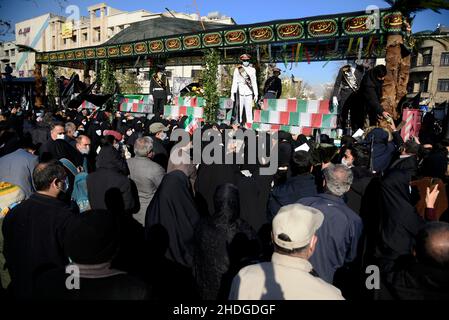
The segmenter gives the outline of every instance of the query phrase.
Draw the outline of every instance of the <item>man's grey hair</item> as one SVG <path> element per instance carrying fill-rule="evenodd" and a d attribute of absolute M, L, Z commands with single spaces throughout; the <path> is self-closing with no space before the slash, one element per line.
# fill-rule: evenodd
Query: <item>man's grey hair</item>
<path fill-rule="evenodd" d="M 327 190 L 332 194 L 336 196 L 343 196 L 347 192 L 348 192 L 352 184 L 353 180 L 353 174 L 350 168 L 344 165 L 339 164 L 335 165 L 331 165 L 324 170 L 324 174 L 326 185 Z"/>
<path fill-rule="evenodd" d="M 68 131 L 75 132 L 76 130 L 76 125 L 72 122 L 67 122 L 65 125 L 65 132 L 70 132 Z"/>
<path fill-rule="evenodd" d="M 153 142 L 152 138 L 146 136 L 137 139 L 134 145 L 134 152 L 136 156 L 145 157 L 153 150 Z"/>

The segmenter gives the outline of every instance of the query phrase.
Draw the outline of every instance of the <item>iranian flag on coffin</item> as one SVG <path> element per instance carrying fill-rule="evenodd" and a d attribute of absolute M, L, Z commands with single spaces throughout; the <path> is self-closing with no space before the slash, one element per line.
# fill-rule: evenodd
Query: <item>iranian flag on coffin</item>
<path fill-rule="evenodd" d="M 290 99 L 265 99 L 263 105 L 262 109 L 268 111 L 291 112 L 309 113 L 332 114 L 336 114 L 336 110 L 330 110 L 330 100 L 312 100 Z"/>
<path fill-rule="evenodd" d="M 119 110 L 123 112 L 146 113 L 152 113 L 152 104 L 150 104 L 150 102 L 149 95 L 124 95 L 119 98 Z"/>
<path fill-rule="evenodd" d="M 269 111 L 259 110 L 255 110 L 254 113 L 254 122 L 268 123 L 275 124 L 288 125 L 289 123 L 290 112 Z"/>
<path fill-rule="evenodd" d="M 248 123 L 247 122 L 246 127 L 258 131 L 268 132 L 283 131 L 288 132 L 292 134 L 305 134 L 303 135 L 309 136 L 313 135 L 313 131 L 317 128 L 307 127 L 290 126 L 271 124 L 263 123 L 259 123 L 253 122 L 255 123 Z M 332 131 L 332 129 L 321 129 L 321 133 L 331 135 Z"/>
<path fill-rule="evenodd" d="M 201 107 L 191 107 L 166 105 L 164 108 L 164 117 L 169 118 L 169 117 L 174 118 L 178 118 L 184 116 L 192 116 L 197 119 L 199 119 L 203 118 L 203 108 Z"/>
<path fill-rule="evenodd" d="M 256 110 L 254 113 L 254 122 L 271 124 L 288 125 L 298 126 L 302 127 L 323 128 L 336 128 L 337 116 L 332 114 L 309 113 L 287 112 L 272 111 Z"/>
<path fill-rule="evenodd" d="M 174 100 L 174 105 L 178 106 L 195 107 L 204 107 L 205 105 L 205 99 L 201 97 L 175 97 Z"/>

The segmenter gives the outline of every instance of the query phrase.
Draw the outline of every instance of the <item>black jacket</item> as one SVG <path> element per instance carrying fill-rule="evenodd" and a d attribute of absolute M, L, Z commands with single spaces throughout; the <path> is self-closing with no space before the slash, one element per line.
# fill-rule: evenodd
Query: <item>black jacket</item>
<path fill-rule="evenodd" d="M 138 211 L 138 201 L 136 202 L 137 197 L 131 181 L 127 176 L 129 172 L 126 162 L 112 146 L 107 145 L 102 148 L 97 159 L 97 168 L 96 172 L 90 173 L 87 178 L 88 196 L 92 210 L 119 210 L 134 213 Z"/>
<path fill-rule="evenodd" d="M 368 186 L 372 179 L 372 175 L 367 168 L 359 167 L 350 168 L 354 177 L 353 182 L 349 191 L 345 195 L 345 201 L 349 207 L 355 212 L 360 215 L 361 210 L 362 206 L 362 201 L 366 190 Z"/>
<path fill-rule="evenodd" d="M 384 111 L 380 103 L 381 102 L 383 81 L 377 79 L 374 74 L 373 69 L 366 73 L 362 80 L 359 91 L 361 95 L 362 100 L 365 105 L 365 113 L 372 115 L 380 115 Z"/>
<path fill-rule="evenodd" d="M 310 197 L 317 195 L 317 190 L 314 176 L 310 174 L 302 175 L 289 178 L 286 183 L 278 186 L 274 188 L 269 197 L 268 208 L 268 220 L 271 221 L 278 212 L 281 207 L 287 205 L 292 204 L 296 202 L 301 198 Z"/>
<path fill-rule="evenodd" d="M 281 79 L 278 78 L 280 77 L 272 76 L 266 80 L 263 93 L 265 94 L 263 95 L 267 94 L 268 91 L 275 91 L 277 99 L 279 99 L 282 94 L 282 84 Z"/>
<path fill-rule="evenodd" d="M 55 269 L 44 274 L 37 279 L 35 291 L 35 298 L 41 300 L 145 300 L 150 298 L 149 291 L 146 285 L 140 280 L 123 272 L 118 271 L 114 274 L 102 277 L 94 278 L 85 278 L 80 275 L 79 289 L 67 290 L 66 285 L 66 279 L 71 275 L 66 273 L 65 269 Z"/>
<path fill-rule="evenodd" d="M 419 167 L 417 158 L 415 155 L 411 155 L 411 156 L 403 158 L 399 158 L 392 163 L 390 167 L 390 169 L 398 169 L 408 171 L 411 177 L 412 181 L 418 178 L 418 167 Z"/>
<path fill-rule="evenodd" d="M 378 299 L 387 300 L 393 299 L 398 300 L 449 300 L 449 273 L 447 269 L 429 265 L 415 261 L 412 257 L 406 259 L 400 258 L 396 264 L 394 271 L 386 275 L 382 279 L 381 287 L 376 298 Z"/>
<path fill-rule="evenodd" d="M 4 244 L 4 250 L 6 261 L 11 277 L 12 292 L 15 298 L 24 299 L 31 298 L 34 282 L 37 277 L 40 273 L 56 267 L 62 267 L 66 265 L 68 261 L 63 252 L 62 240 L 66 225 L 69 223 L 72 213 L 64 203 L 59 200 L 43 195 L 35 193 L 27 200 L 23 202 L 16 207 L 6 216 L 3 224 Z"/>
<path fill-rule="evenodd" d="M 162 76 L 161 82 L 160 83 L 155 79 L 156 75 L 156 74 L 151 77 L 150 84 L 150 95 L 152 95 L 156 98 L 165 97 L 171 94 L 170 92 L 170 88 L 168 80 L 166 76 Z"/>

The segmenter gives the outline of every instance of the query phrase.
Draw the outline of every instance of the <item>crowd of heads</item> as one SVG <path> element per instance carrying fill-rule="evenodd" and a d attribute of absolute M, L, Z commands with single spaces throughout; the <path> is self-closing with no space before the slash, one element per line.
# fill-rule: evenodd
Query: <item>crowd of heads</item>
<path fill-rule="evenodd" d="M 408 188 L 411 181 L 429 177 L 445 182 L 449 142 L 425 140 L 422 144 L 417 137 L 403 142 L 398 134 L 382 128 L 369 128 L 360 139 L 345 135 L 337 141 L 324 134 L 317 133 L 312 137 L 280 131 L 276 133 L 255 132 L 256 142 L 266 137 L 267 156 L 254 162 L 250 161 L 251 140 L 246 137 L 238 143 L 234 141 L 228 146 L 226 138 L 239 130 L 247 132 L 252 130 L 238 125 L 200 123 L 196 130 L 209 139 L 201 140 L 200 151 L 210 148 L 211 137 L 217 135 L 222 154 L 233 154 L 234 163 L 193 163 L 195 140 L 191 134 L 188 140 L 172 139 L 178 131 L 186 132 L 187 118 L 171 119 L 111 111 L 93 111 L 81 108 L 53 113 L 40 111 L 20 114 L 4 114 L 0 127 L 1 156 L 6 156 L 21 148 L 40 159 L 32 172 L 32 186 L 36 192 L 59 199 L 80 213 L 73 201 L 78 173 L 87 173 L 87 186 L 94 184 L 93 179 L 102 179 L 97 185 L 113 183 L 103 176 L 108 175 L 121 177 L 114 194 L 111 190 L 86 190 L 89 199 L 102 192 L 115 199 L 99 199 L 106 204 L 83 213 L 82 217 L 68 227 L 64 239 L 64 252 L 76 264 L 102 264 L 122 256 L 124 248 L 132 251 L 129 246 L 148 246 L 148 252 L 168 252 L 159 246 L 166 242 L 172 260 L 177 258 L 176 250 L 186 250 L 191 252 L 179 258 L 180 265 L 190 260 L 194 278 L 204 280 L 204 261 L 201 255 L 208 256 L 215 245 L 221 249 L 214 254 L 223 256 L 226 271 L 221 276 L 235 274 L 245 265 L 269 259 L 272 253 L 310 260 L 320 243 L 317 233 L 327 215 L 315 208 L 297 203 L 300 195 L 291 194 L 290 202 L 269 206 L 279 200 L 276 193 L 289 192 L 288 187 L 306 177 L 312 182 L 313 196 L 320 193 L 343 200 L 353 213 L 361 216 L 366 230 L 378 227 L 366 217 L 366 200 L 376 211 L 376 205 L 387 203 L 382 197 L 383 184 L 392 173 L 399 170 L 407 175 L 404 187 Z M 444 222 L 431 222 L 413 236 L 413 253 L 417 262 L 443 269 L 449 266 L 449 227 Z M 152 187 L 150 199 L 131 179 L 133 172 L 128 167 L 130 159 L 147 159 L 157 164 L 162 173 Z M 143 212 L 145 223 L 145 238 L 142 229 L 131 231 L 136 236 L 142 234 L 141 243 L 123 243 L 123 218 L 111 218 L 110 212 L 121 211 L 129 213 Z M 189 227 L 183 226 L 158 230 L 159 224 L 148 224 L 151 219 L 165 220 L 158 214 L 169 214 L 161 210 L 171 211 L 173 221 L 188 221 Z M 277 162 L 274 174 L 263 177 L 258 169 L 268 166 L 273 159 Z M 176 164 L 172 158 L 176 150 L 187 163 Z M 203 288 L 199 295 L 203 297 L 217 296 L 218 290 L 211 292 Z M 148 279 L 139 268 L 129 267 L 132 273 Z M 372 185 L 377 189 L 379 197 L 370 199 Z M 380 80 L 386 74 L 380 67 L 375 74 Z M 438 217 L 447 220 L 447 206 Z M 172 240 L 179 236 L 178 242 L 173 248 Z M 159 260 L 160 273 L 164 264 Z M 410 200 L 410 207 L 417 205 Z"/>

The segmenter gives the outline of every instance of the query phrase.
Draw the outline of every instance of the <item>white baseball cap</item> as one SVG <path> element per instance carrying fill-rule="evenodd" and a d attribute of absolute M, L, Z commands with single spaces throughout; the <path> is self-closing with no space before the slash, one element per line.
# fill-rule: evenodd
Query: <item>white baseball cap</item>
<path fill-rule="evenodd" d="M 274 218 L 272 223 L 273 241 L 280 247 L 289 250 L 305 247 L 307 245 L 311 242 L 313 236 L 323 223 L 324 217 L 323 213 L 317 209 L 299 204 L 291 204 L 281 208 L 278 213 Z M 278 237 L 282 234 L 286 236 Z M 291 241 L 285 241 L 285 239 L 289 239 Z"/>

